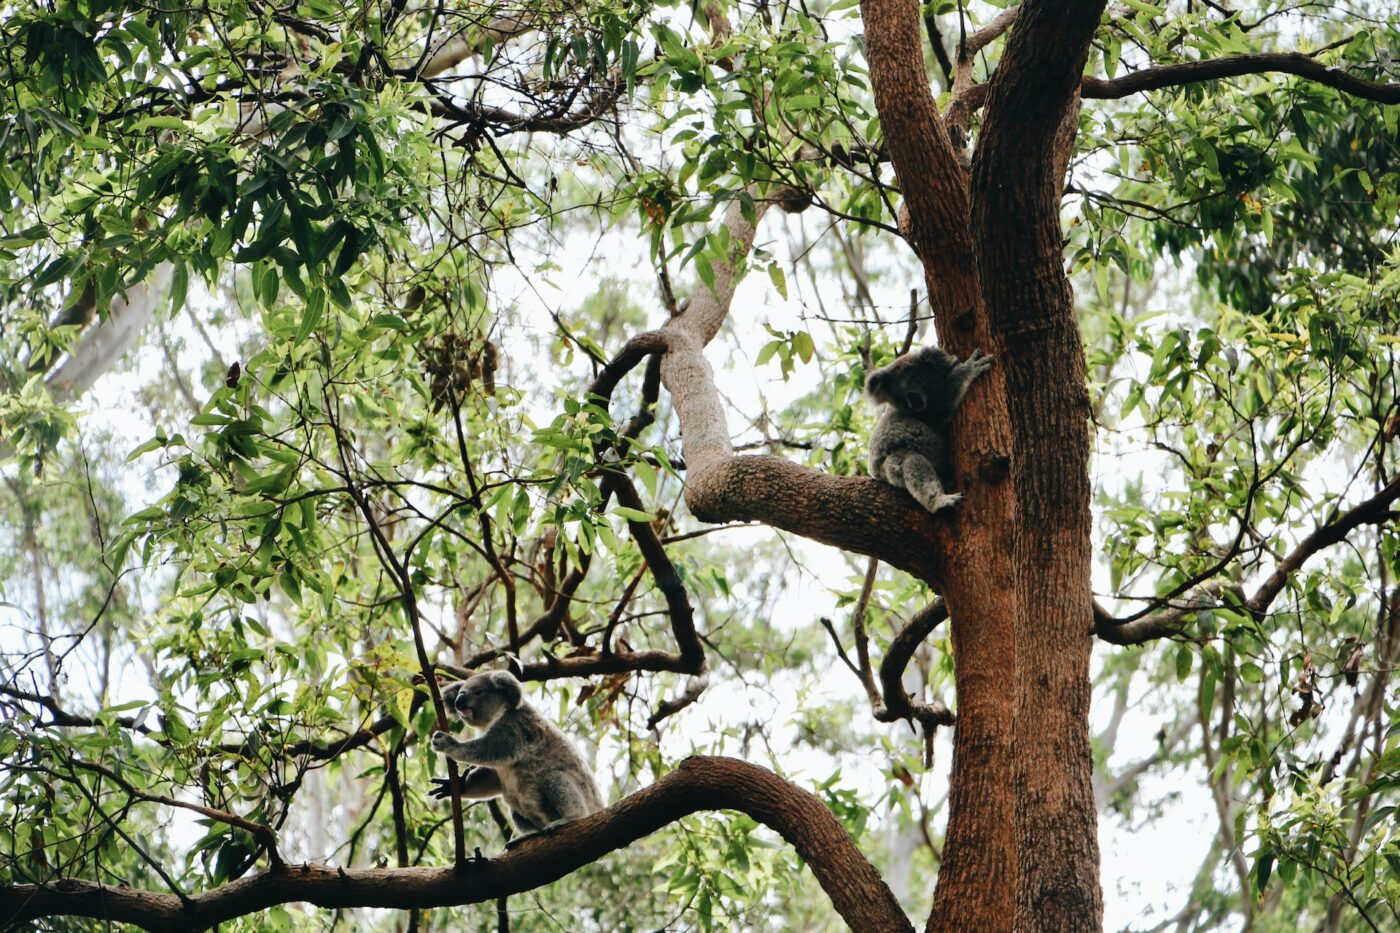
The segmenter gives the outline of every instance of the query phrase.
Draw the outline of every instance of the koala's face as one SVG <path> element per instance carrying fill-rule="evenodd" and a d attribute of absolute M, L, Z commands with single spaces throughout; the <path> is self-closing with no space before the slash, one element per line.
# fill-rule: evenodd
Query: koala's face
<path fill-rule="evenodd" d="M 940 349 L 931 347 L 903 355 L 885 366 L 871 372 L 867 378 L 865 388 L 867 393 L 874 401 L 889 404 L 905 412 L 916 415 L 925 414 L 933 403 L 933 394 L 941 391 L 956 360 Z"/>
<path fill-rule="evenodd" d="M 443 701 L 449 712 L 473 726 L 480 728 L 488 726 L 503 712 L 518 705 L 521 698 L 520 685 L 510 673 L 502 671 L 474 675 L 467 680 L 451 682 L 442 688 Z"/>

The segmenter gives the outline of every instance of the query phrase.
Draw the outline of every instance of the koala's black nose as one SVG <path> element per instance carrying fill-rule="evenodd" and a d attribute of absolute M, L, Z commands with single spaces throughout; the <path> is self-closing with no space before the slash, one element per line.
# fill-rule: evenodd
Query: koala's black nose
<path fill-rule="evenodd" d="M 459 692 L 453 697 L 452 704 L 453 708 L 460 712 L 468 709 L 469 705 L 465 696 Z"/>

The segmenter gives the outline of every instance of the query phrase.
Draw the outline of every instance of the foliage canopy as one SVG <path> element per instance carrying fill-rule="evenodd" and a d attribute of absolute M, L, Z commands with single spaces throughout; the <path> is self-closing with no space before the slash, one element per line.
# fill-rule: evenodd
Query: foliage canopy
<path fill-rule="evenodd" d="M 817 796 L 881 869 L 907 912 L 927 915 L 941 850 L 939 761 L 898 720 L 918 721 L 929 750 L 955 677 L 946 635 L 924 641 L 894 674 L 915 708 L 885 717 L 873 671 L 935 595 L 915 576 L 750 528 L 713 534 L 682 499 L 696 457 L 660 381 L 661 348 L 636 341 L 742 282 L 740 307 L 710 349 L 735 442 L 842 478 L 860 475 L 873 412 L 859 398 L 865 372 L 931 334 L 901 205 L 856 3 L 490 3 L 56 0 L 0 4 L 0 531 L 0 885 L 73 878 L 188 895 L 285 863 L 452 865 L 451 811 L 425 793 L 444 768 L 422 740 L 439 721 L 424 675 L 508 662 L 547 687 L 530 695 L 588 745 L 614 801 L 701 751 L 762 759 Z M 1110 919 L 1215 927 L 1245 916 L 1260 929 L 1378 929 L 1400 917 L 1400 722 L 1394 683 L 1400 643 L 1396 217 L 1400 215 L 1394 13 L 1383 3 L 1335 7 L 1130 2 L 1105 13 L 1094 38 L 1061 209 L 1091 392 L 1097 608 L 1095 791 L 1109 838 L 1209 806 L 1191 870 L 1142 898 L 1109 892 Z M 751 816 L 703 814 L 508 903 L 516 928 L 836 927 L 813 876 Z M 1015 7 L 923 5 L 926 64 L 957 147 L 979 140 L 981 97 Z M 317 908 L 289 902 L 233 921 L 227 929 L 301 928 Z M 467 847 L 499 847 L 499 810 L 466 809 Z M 424 915 L 445 928 L 494 926 L 494 911 L 454 905 Z M 1172 65 L 1248 60 L 1256 67 L 1176 75 Z M 363 912 L 356 925 L 395 927 L 398 914 Z"/>

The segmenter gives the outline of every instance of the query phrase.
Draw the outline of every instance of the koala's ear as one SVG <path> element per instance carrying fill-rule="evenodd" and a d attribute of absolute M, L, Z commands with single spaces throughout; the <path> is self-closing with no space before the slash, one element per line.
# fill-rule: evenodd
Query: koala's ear
<path fill-rule="evenodd" d="M 508 707 L 513 708 L 519 706 L 522 700 L 522 689 L 520 683 L 513 675 L 506 671 L 494 671 L 490 678 L 492 686 L 498 691 L 505 701 Z"/>

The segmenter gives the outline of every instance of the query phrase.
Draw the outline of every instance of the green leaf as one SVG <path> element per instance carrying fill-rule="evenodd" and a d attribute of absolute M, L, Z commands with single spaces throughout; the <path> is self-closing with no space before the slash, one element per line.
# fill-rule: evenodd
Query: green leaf
<path fill-rule="evenodd" d="M 183 262 L 176 262 L 171 275 L 170 296 L 170 303 L 172 314 L 182 311 L 186 301 L 189 279 L 188 266 Z"/>
<path fill-rule="evenodd" d="M 1266 849 L 1257 860 L 1255 868 L 1255 891 L 1262 894 L 1266 889 L 1271 876 L 1276 857 L 1275 853 L 1270 849 Z"/>
<path fill-rule="evenodd" d="M 303 344 L 312 332 L 319 324 L 324 313 L 325 295 L 321 289 L 314 289 L 310 291 L 299 327 L 293 339 L 294 344 Z"/>
<path fill-rule="evenodd" d="M 813 340 L 809 333 L 805 331 L 800 331 L 793 335 L 792 342 L 794 350 L 804 363 L 810 363 L 814 357 L 815 352 L 815 348 Z"/>
<path fill-rule="evenodd" d="M 1188 646 L 1184 645 L 1179 645 L 1175 653 L 1175 671 L 1178 681 L 1184 682 L 1189 675 L 1193 664 L 1194 655 Z"/>
<path fill-rule="evenodd" d="M 715 280 L 715 275 L 712 264 L 709 258 L 703 254 L 697 254 L 694 259 L 695 268 L 703 283 L 713 292 Z"/>
<path fill-rule="evenodd" d="M 655 521 L 655 515 L 636 509 L 620 505 L 610 509 L 610 514 L 613 514 L 633 522 L 649 523 Z"/>
<path fill-rule="evenodd" d="M 785 276 L 783 271 L 776 262 L 768 264 L 768 275 L 774 286 L 781 296 L 786 300 L 788 297 L 788 293 Z"/>
<path fill-rule="evenodd" d="M 189 126 L 184 119 L 172 116 L 160 115 L 147 117 L 137 121 L 130 129 L 137 132 L 149 129 L 186 130 Z"/>

